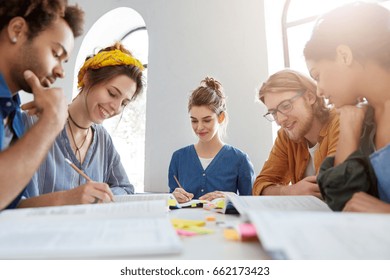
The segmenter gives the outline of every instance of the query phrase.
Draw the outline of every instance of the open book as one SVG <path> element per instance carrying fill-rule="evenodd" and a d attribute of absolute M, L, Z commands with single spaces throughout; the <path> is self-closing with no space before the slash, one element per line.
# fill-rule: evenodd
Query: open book
<path fill-rule="evenodd" d="M 169 208 L 174 209 L 189 207 L 201 207 L 203 203 L 205 203 L 209 201 L 195 199 L 185 203 L 179 203 L 176 199 L 172 193 L 147 193 L 145 194 L 123 195 L 115 195 L 114 198 L 114 202 L 123 202 L 136 201 L 159 200 L 164 200 Z"/>
<path fill-rule="evenodd" d="M 201 207 L 204 205 L 202 204 L 210 203 L 210 201 L 197 199 L 194 199 L 184 203 L 179 203 L 176 199 L 172 193 L 148 193 L 144 194 L 124 195 L 115 195 L 114 198 L 114 202 L 120 202 L 137 201 L 158 200 L 162 200 L 166 201 L 167 205 L 172 209 L 191 207 Z"/>
<path fill-rule="evenodd" d="M 7 210 L 0 212 L 0 259 L 45 259 L 49 258 L 60 259 L 75 259 L 84 258 L 131 257 L 177 253 L 181 251 L 182 245 L 171 224 L 166 211 L 166 204 L 164 200 L 152 200 L 150 201 L 135 201 L 131 203 L 119 203 L 97 204 L 35 208 L 25 209 Z"/>
<path fill-rule="evenodd" d="M 173 207 L 177 206 L 178 203 L 174 196 L 170 193 L 141 193 L 143 194 L 122 195 L 115 195 L 114 198 L 114 202 L 119 202 L 140 201 L 160 200 L 164 200 L 165 201 L 167 206 Z"/>
<path fill-rule="evenodd" d="M 246 216 L 249 211 L 254 209 L 259 210 L 297 211 L 325 211 L 329 212 L 332 210 L 323 201 L 313 196 L 243 196 L 239 196 L 232 192 L 224 192 L 225 198 L 223 199 L 223 203 L 219 203 L 218 200 L 212 201 L 210 205 L 205 205 L 208 209 L 216 211 L 216 212 L 225 213 L 233 208 L 241 215 Z"/>
<path fill-rule="evenodd" d="M 255 226 L 258 235 L 264 248 L 270 256 L 276 259 L 301 259 L 305 260 L 316 259 L 327 259 L 331 260 L 346 259 L 362 259 L 366 260 L 371 259 L 377 259 L 390 260 L 390 215 L 386 214 L 353 213 L 335 212 L 301 212 L 295 211 L 291 212 L 250 210 L 249 213 L 250 220 Z"/>
<path fill-rule="evenodd" d="M 210 203 L 211 202 L 207 200 L 193 199 L 187 202 L 177 204 L 177 208 L 181 208 L 196 207 L 203 207 L 204 204 Z"/>

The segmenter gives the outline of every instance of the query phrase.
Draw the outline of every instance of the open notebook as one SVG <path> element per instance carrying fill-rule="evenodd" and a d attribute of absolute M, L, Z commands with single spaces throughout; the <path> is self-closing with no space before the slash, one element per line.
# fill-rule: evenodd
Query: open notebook
<path fill-rule="evenodd" d="M 151 200 L 149 201 L 135 201 L 131 203 L 115 203 L 49 207 L 10 210 L 0 211 L 0 259 L 65 259 L 123 257 L 131 257 L 180 253 L 182 245 L 171 224 L 167 215 L 165 200 Z"/>
<path fill-rule="evenodd" d="M 122 195 L 115 195 L 114 198 L 114 202 L 119 202 L 140 201 L 144 201 L 159 200 L 163 200 L 165 201 L 167 206 L 176 206 L 178 203 L 175 198 L 171 193 L 141 193 L 143 194 Z"/>
<path fill-rule="evenodd" d="M 321 259 L 336 260 L 343 259 L 356 260 L 358 259 L 367 260 L 375 259 L 390 260 L 390 215 L 386 214 L 327 212 L 271 211 L 251 210 L 249 213 L 250 220 L 255 226 L 258 235 L 265 250 L 275 259 L 299 259 L 304 260 Z"/>
<path fill-rule="evenodd" d="M 260 210 L 264 211 L 268 210 L 289 211 L 323 211 L 330 212 L 331 210 L 323 201 L 313 196 L 239 196 L 232 192 L 224 192 L 225 198 L 213 200 L 211 203 L 203 207 L 221 213 L 227 213 L 229 210 L 234 213 L 231 209 L 233 208 L 245 218 L 250 210 Z"/>
<path fill-rule="evenodd" d="M 114 202 L 123 202 L 134 201 L 157 200 L 164 200 L 171 209 L 175 209 L 191 207 L 202 207 L 204 203 L 205 204 L 210 202 L 206 200 L 204 200 L 194 199 L 184 203 L 179 203 L 173 195 L 172 193 L 145 193 L 145 194 L 123 195 L 115 195 L 114 198 Z"/>

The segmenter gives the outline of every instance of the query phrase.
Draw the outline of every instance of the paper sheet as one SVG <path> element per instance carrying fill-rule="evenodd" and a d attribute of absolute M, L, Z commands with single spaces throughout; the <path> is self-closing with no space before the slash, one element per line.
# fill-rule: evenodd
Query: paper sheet
<path fill-rule="evenodd" d="M 233 193 L 226 193 L 228 198 L 240 214 L 244 214 L 252 209 L 263 210 L 295 211 L 332 211 L 324 202 L 317 198 L 313 196 L 239 196 Z"/>
<path fill-rule="evenodd" d="M 161 200 L 149 201 L 126 203 L 115 203 L 96 205 L 84 205 L 7 210 L 0 213 L 0 259 L 25 259 L 36 258 L 40 259 L 53 258 L 57 259 L 68 258 L 92 258 L 140 256 L 154 254 L 170 254 L 180 252 L 182 245 L 171 224 L 167 215 L 165 201 Z"/>
<path fill-rule="evenodd" d="M 249 213 L 250 220 L 255 226 L 263 247 L 269 251 L 271 255 L 275 254 L 291 259 L 301 259 L 305 260 L 314 259 L 328 259 L 332 260 L 345 259 L 390 259 L 390 215 L 382 214 L 351 213 L 329 212 L 290 212 L 268 211 L 251 210 Z"/>

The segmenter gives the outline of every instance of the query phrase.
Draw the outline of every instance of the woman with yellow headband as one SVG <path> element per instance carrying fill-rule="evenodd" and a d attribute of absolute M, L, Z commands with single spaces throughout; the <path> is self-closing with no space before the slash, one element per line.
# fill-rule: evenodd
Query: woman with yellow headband
<path fill-rule="evenodd" d="M 79 93 L 68 107 L 68 119 L 64 128 L 57 138 L 47 157 L 34 176 L 23 195 L 23 199 L 18 207 L 29 207 L 107 202 L 112 200 L 113 195 L 134 194 L 134 186 L 130 183 L 121 162 L 119 154 L 114 147 L 111 137 L 101 124 L 104 120 L 120 114 L 126 105 L 135 100 L 143 88 L 142 72 L 143 68 L 142 64 L 127 50 L 118 42 L 114 45 L 106 48 L 95 55 L 87 58 L 78 74 L 78 83 Z M 27 128 L 37 121 L 36 117 L 31 117 L 26 114 L 24 120 Z M 69 161 L 75 165 L 87 175 L 83 177 L 69 165 Z"/>

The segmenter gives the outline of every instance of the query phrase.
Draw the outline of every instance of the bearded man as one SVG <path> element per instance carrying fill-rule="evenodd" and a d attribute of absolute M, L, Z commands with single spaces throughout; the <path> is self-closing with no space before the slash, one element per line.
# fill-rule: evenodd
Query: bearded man
<path fill-rule="evenodd" d="M 253 195 L 312 195 L 321 198 L 320 190 L 316 180 L 316 175 L 323 160 L 336 152 L 339 132 L 339 121 L 338 114 L 327 106 L 325 100 L 317 95 L 317 87 L 312 79 L 296 71 L 285 69 L 270 76 L 259 91 L 258 97 L 260 101 L 264 103 L 268 110 L 264 117 L 269 121 L 275 121 L 280 127 L 275 142 L 267 160 L 255 181 L 252 191 Z"/>

